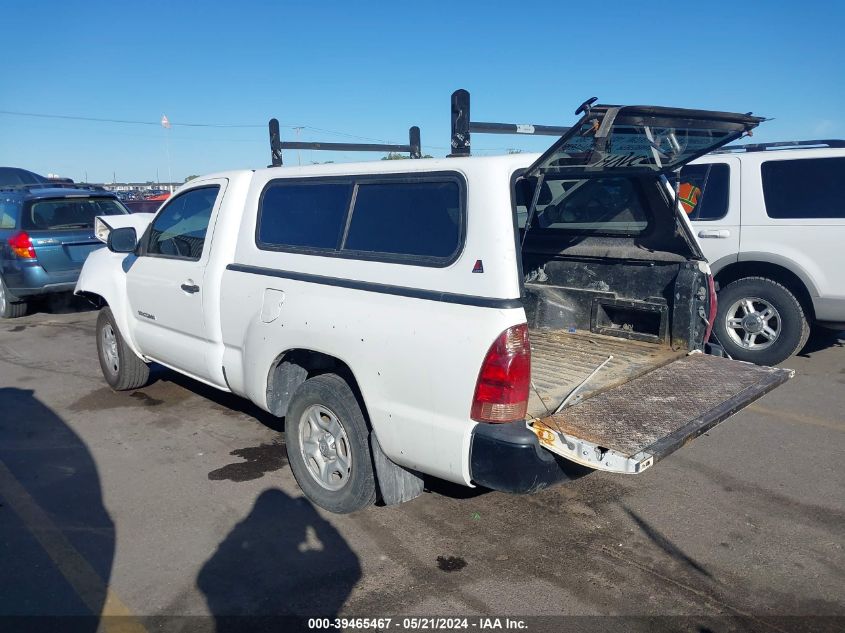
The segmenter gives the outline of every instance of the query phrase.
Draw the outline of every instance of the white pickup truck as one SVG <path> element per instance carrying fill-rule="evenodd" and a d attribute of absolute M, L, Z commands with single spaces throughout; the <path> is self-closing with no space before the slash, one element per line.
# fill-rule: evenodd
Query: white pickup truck
<path fill-rule="evenodd" d="M 289 464 L 304 493 L 316 504 L 335 512 L 351 512 L 381 499 L 390 505 L 420 494 L 424 475 L 511 492 L 531 492 L 594 469 L 631 474 L 640 472 L 789 378 L 791 371 L 751 365 L 703 353 L 715 310 L 715 293 L 708 266 L 664 174 L 745 133 L 761 121 L 748 115 L 669 108 L 594 106 L 544 154 L 370 162 L 235 171 L 198 178 L 183 186 L 151 219 L 134 217 L 99 229 L 109 246 L 89 255 L 75 291 L 100 305 L 96 345 L 105 378 L 116 391 L 141 387 L 148 379 L 148 363 L 158 363 L 222 390 L 236 393 L 284 419 Z"/>

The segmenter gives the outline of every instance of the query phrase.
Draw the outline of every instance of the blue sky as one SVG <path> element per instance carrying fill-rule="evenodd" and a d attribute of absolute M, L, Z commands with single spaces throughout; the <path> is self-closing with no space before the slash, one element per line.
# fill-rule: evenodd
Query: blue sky
<path fill-rule="evenodd" d="M 265 166 L 269 162 L 266 122 L 273 115 L 284 125 L 303 125 L 301 140 L 343 141 L 349 138 L 310 129 L 317 128 L 395 142 L 405 142 L 409 125 L 420 125 L 424 150 L 438 157 L 448 153 L 450 92 L 459 87 L 471 90 L 474 120 L 568 125 L 578 104 L 591 95 L 606 103 L 650 104 L 746 111 L 775 118 L 759 127 L 755 141 L 845 136 L 845 2 L 805 0 L 801 2 L 539 2 L 316 2 L 250 1 L 158 2 L 5 0 L 3 22 L 4 69 L 0 97 L 1 111 L 157 122 L 164 113 L 174 125 L 168 133 L 158 125 L 118 124 L 0 114 L 0 163 L 92 181 L 168 179 L 234 168 Z M 552 139 L 500 136 L 474 136 L 475 153 L 503 152 L 509 148 L 539 150 Z M 362 155 L 301 152 L 301 161 L 358 159 Z M 186 122 L 259 127 L 184 127 Z M 285 163 L 297 163 L 297 152 L 286 152 Z M 282 137 L 294 138 L 291 128 L 282 128 Z"/>

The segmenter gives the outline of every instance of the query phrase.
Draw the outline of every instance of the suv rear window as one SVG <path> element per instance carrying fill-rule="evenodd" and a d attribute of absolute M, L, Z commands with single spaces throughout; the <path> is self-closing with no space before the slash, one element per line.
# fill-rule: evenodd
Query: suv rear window
<path fill-rule="evenodd" d="M 730 167 L 723 163 L 688 165 L 682 168 L 680 178 L 679 197 L 681 205 L 691 220 L 696 221 L 712 221 L 722 219 L 727 215 L 729 202 L 729 191 Z"/>
<path fill-rule="evenodd" d="M 648 228 L 648 218 L 636 180 L 622 177 L 582 179 L 556 179 L 547 176 L 543 183 L 532 223 L 532 230 L 565 231 L 575 233 L 594 233 L 628 235 L 639 235 Z M 518 179 L 514 189 L 514 197 L 519 227 L 524 228 L 536 183 L 536 178 Z"/>
<path fill-rule="evenodd" d="M 841 191 L 841 182 L 845 175 L 845 157 L 804 159 L 769 161 L 764 162 L 761 167 L 763 190 L 767 215 L 773 219 L 845 218 L 845 203 Z"/>
<path fill-rule="evenodd" d="M 28 230 L 48 230 L 93 228 L 94 218 L 99 215 L 120 215 L 127 214 L 128 210 L 115 198 L 62 198 L 30 201 L 22 215 L 21 228 Z"/>

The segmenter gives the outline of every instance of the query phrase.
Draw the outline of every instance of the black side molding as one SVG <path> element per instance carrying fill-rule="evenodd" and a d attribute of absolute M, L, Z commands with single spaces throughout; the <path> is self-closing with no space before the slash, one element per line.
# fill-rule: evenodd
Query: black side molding
<path fill-rule="evenodd" d="M 503 309 L 519 308 L 523 306 L 522 302 L 519 298 L 505 299 L 450 293 L 431 290 L 389 285 L 385 284 L 340 278 L 240 264 L 230 264 L 225 268 L 232 271 L 294 280 L 304 282 L 405 297 L 454 304 L 488 308 Z"/>

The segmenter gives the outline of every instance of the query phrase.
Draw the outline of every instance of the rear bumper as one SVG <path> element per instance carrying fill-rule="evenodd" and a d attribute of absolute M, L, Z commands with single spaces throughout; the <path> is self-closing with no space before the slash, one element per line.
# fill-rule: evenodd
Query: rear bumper
<path fill-rule="evenodd" d="M 554 484 L 583 476 L 590 470 L 565 461 L 540 446 L 537 436 L 526 427 L 523 421 L 504 424 L 477 424 L 474 430 L 471 443 L 470 470 L 472 480 L 479 485 L 496 490 L 513 493 L 528 493 L 538 491 Z"/>
<path fill-rule="evenodd" d="M 73 269 L 48 273 L 36 262 L 8 262 L 2 268 L 2 276 L 7 287 L 12 295 L 22 299 L 30 296 L 73 291 L 81 269 Z"/>

